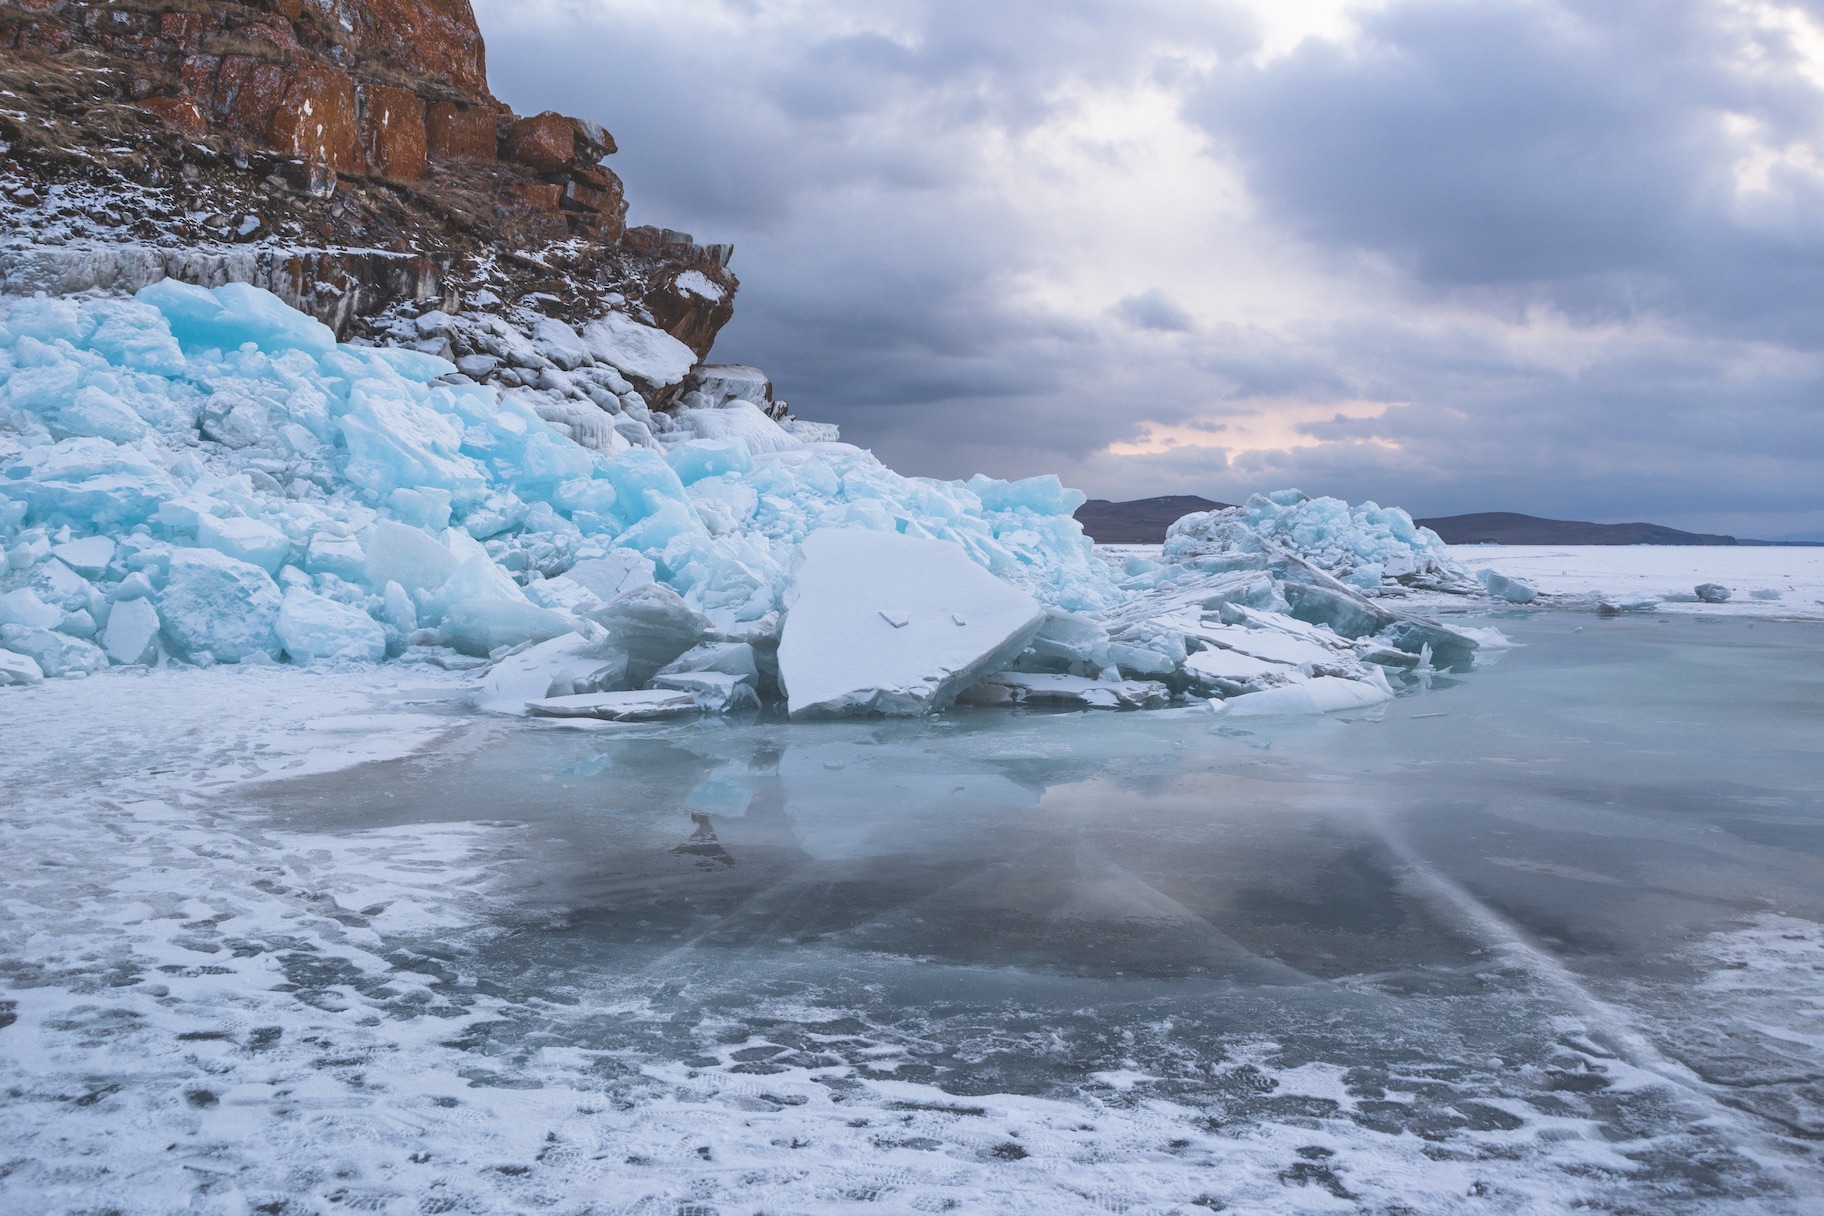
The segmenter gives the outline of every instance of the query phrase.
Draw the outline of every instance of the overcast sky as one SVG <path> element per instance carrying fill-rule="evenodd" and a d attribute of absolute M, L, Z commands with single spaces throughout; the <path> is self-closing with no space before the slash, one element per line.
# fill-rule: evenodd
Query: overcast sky
<path fill-rule="evenodd" d="M 1422 515 L 1491 509 L 1772 535 L 1824 530 L 1824 0 L 1792 5 L 1745 0 L 1202 0 L 479 0 L 494 91 L 523 114 L 551 108 L 598 119 L 617 136 L 633 221 L 735 243 L 741 296 L 714 358 L 763 366 L 799 415 L 829 421 L 904 472 L 944 476 L 1056 473 L 1099 498 L 1191 492 L 1225 500 L 1284 486 L 1405 506 Z"/>

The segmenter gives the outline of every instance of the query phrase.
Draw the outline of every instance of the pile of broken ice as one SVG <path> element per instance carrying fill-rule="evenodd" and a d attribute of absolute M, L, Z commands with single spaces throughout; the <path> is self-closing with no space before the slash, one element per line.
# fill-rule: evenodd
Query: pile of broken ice
<path fill-rule="evenodd" d="M 735 387 L 686 393 L 673 413 L 647 405 L 693 370 L 688 350 L 664 333 L 617 315 L 577 330 L 550 320 L 531 339 L 487 318 L 463 320 L 521 362 L 550 365 L 503 392 L 425 350 L 338 344 L 326 327 L 245 284 L 207 290 L 166 280 L 129 297 L 0 300 L 0 683 L 28 683 L 126 665 L 414 660 L 480 665 L 481 703 L 515 713 L 640 720 L 785 702 L 792 715 L 925 712 L 951 703 L 1147 707 L 1191 697 L 1224 698 L 1230 712 L 1311 712 L 1383 701 L 1412 669 L 1465 662 L 1486 638 L 1387 609 L 1371 596 L 1385 586 L 1474 584 L 1405 513 L 1283 493 L 1175 524 L 1162 559 L 1109 564 L 1071 517 L 1083 497 L 1052 478 L 950 482 L 900 476 L 823 426 L 781 424 Z"/>

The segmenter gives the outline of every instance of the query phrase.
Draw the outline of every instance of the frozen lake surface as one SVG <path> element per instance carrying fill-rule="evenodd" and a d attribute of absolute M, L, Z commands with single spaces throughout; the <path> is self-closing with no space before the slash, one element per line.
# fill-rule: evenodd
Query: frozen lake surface
<path fill-rule="evenodd" d="M 1229 724 L 1196 710 L 1062 716 L 961 710 L 930 720 L 587 728 L 479 716 L 463 708 L 458 677 L 417 669 L 325 674 L 282 669 L 162 671 L 61 682 L 0 697 L 0 857 L 0 1208 L 8 1212 L 1347 1212 L 1797 1212 L 1824 1199 L 1824 633 L 1814 623 L 1516 613 L 1493 622 L 1524 645 L 1493 666 L 1356 715 Z"/>
<path fill-rule="evenodd" d="M 1824 546 L 1518 546 L 1460 545 L 1449 547 L 1450 555 L 1472 571 L 1491 567 L 1532 582 L 1540 591 L 1559 596 L 1598 593 L 1625 599 L 1692 593 L 1696 585 L 1713 581 L 1732 588 L 1731 600 L 1722 604 L 1666 602 L 1661 607 L 1667 614 L 1700 614 L 1727 618 L 1777 615 L 1790 619 L 1824 619 Z"/>

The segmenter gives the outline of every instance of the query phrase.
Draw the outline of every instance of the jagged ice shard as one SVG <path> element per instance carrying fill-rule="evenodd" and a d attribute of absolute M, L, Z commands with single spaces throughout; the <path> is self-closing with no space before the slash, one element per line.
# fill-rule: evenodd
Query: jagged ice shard
<path fill-rule="evenodd" d="M 1131 708 L 1191 697 L 1260 697 L 1253 712 L 1310 711 L 1374 702 L 1420 654 L 1465 661 L 1488 639 L 1388 609 L 1368 596 L 1385 582 L 1481 591 L 1405 513 L 1285 492 L 1175 525 L 1161 560 L 1106 561 L 1071 516 L 1083 497 L 1047 475 L 1018 482 L 906 478 L 815 424 L 782 425 L 744 397 L 695 390 L 662 426 L 622 431 L 628 417 L 573 401 L 557 419 L 549 397 L 474 383 L 443 358 L 412 349 L 339 344 L 326 326 L 245 283 L 208 290 L 165 279 L 129 297 L 0 300 L 0 541 L 7 553 L 0 604 L 9 683 L 153 662 L 363 662 L 408 656 L 516 657 L 477 699 L 505 712 L 622 714 L 601 695 L 639 689 L 693 697 L 710 713 L 785 698 L 791 715 L 930 712 L 999 671 L 972 703 Z M 553 320 L 537 337 L 564 364 L 673 385 L 689 371 L 689 353 L 664 333 L 620 315 L 575 332 Z"/>

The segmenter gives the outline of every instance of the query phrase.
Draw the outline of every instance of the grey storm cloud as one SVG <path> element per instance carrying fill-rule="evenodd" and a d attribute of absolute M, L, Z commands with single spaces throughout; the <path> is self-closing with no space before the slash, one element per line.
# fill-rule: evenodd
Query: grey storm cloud
<path fill-rule="evenodd" d="M 1188 312 L 1161 289 L 1155 288 L 1123 299 L 1117 304 L 1116 312 L 1126 322 L 1139 328 L 1167 332 L 1187 332 L 1194 328 L 1194 320 Z"/>
<path fill-rule="evenodd" d="M 1824 526 L 1823 177 L 1804 152 L 1824 149 L 1824 90 L 1796 41 L 1723 0 L 1396 0 L 1358 12 L 1356 37 L 1307 40 L 1268 57 L 1249 7 L 1174 0 L 972 3 L 955 0 L 857 0 L 847 5 L 482 3 L 478 5 L 496 91 L 523 113 L 549 107 L 601 119 L 616 133 L 635 223 L 656 223 L 735 243 L 742 295 L 715 357 L 764 366 L 801 415 L 830 420 L 907 473 L 1016 476 L 1055 470 L 1098 496 L 1193 492 L 1224 498 L 1285 484 L 1406 505 L 1424 514 L 1490 508 L 1789 532 Z M 1193 138 L 1185 159 L 1235 174 L 1247 202 L 1243 244 L 1273 248 L 1311 303 L 1271 323 L 1209 306 L 1236 268 L 1220 256 L 1100 269 L 1109 293 L 1098 302 L 1067 274 L 1080 232 L 1031 218 L 1069 212 L 1072 192 L 1137 171 L 1117 143 L 1074 146 L 1076 177 L 1008 180 L 1006 150 L 1097 93 L 1158 94 Z M 1225 451 L 1226 423 L 1287 401 L 1307 402 L 1298 447 Z M 1120 456 L 1150 423 L 1208 437 L 1186 445 Z M 1750 145 L 1766 151 L 1746 192 L 1742 167 Z M 1209 230 L 1243 222 L 1212 205 Z M 1384 402 L 1375 418 L 1347 403 Z"/>
<path fill-rule="evenodd" d="M 1824 102 L 1814 83 L 1790 73 L 1749 73 L 1733 62 L 1721 6 L 1689 0 L 1617 0 L 1551 5 L 1510 0 L 1417 0 L 1363 16 L 1364 45 L 1346 48 L 1313 40 L 1265 69 L 1219 73 L 1187 109 L 1216 138 L 1238 151 L 1251 186 L 1281 220 L 1319 244 L 1370 248 L 1396 259 L 1428 287 L 1544 294 L 1576 315 L 1594 317 L 1648 307 L 1698 315 L 1706 325 L 1809 343 L 1816 339 L 1824 295 L 1824 191 L 1815 176 L 1792 177 L 1792 216 L 1755 222 L 1738 214 L 1725 115 L 1753 115 L 1774 138 L 1817 134 Z M 1783 48 L 1763 46 L 1777 61 Z"/>

